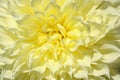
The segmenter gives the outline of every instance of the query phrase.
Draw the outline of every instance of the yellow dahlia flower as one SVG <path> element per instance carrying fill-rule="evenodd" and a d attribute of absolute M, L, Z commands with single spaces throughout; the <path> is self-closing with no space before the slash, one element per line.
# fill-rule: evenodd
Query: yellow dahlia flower
<path fill-rule="evenodd" d="M 0 80 L 120 80 L 120 0 L 0 0 Z"/>

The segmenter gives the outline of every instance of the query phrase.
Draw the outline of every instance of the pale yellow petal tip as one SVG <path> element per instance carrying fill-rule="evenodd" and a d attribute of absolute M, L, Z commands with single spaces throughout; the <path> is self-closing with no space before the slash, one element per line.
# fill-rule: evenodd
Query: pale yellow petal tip
<path fill-rule="evenodd" d="M 0 80 L 58 80 L 120 80 L 120 74 L 118 70 L 120 68 L 118 64 L 120 64 L 120 22 L 119 24 L 120 18 L 120 0 L 0 0 Z"/>

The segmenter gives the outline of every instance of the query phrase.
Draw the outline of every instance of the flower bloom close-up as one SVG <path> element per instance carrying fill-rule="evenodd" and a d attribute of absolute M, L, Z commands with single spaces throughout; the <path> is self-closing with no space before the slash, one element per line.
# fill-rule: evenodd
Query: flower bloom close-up
<path fill-rule="evenodd" d="M 120 80 L 120 0 L 0 0 L 0 80 Z"/>

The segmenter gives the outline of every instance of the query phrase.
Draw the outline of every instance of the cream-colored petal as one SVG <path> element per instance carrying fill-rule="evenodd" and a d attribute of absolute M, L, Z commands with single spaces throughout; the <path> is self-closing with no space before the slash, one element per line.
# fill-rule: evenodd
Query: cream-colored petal
<path fill-rule="evenodd" d="M 110 75 L 109 77 L 110 74 L 109 73 L 109 68 L 107 66 L 103 66 L 102 69 L 99 70 L 95 69 L 94 68 L 93 75 L 95 76 L 99 76 L 106 75 L 109 79 Z"/>

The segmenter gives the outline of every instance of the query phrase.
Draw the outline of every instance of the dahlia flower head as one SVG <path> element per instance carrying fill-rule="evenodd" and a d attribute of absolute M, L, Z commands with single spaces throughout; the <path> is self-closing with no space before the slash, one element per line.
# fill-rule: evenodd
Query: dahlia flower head
<path fill-rule="evenodd" d="M 120 0 L 0 0 L 0 80 L 120 80 Z"/>

